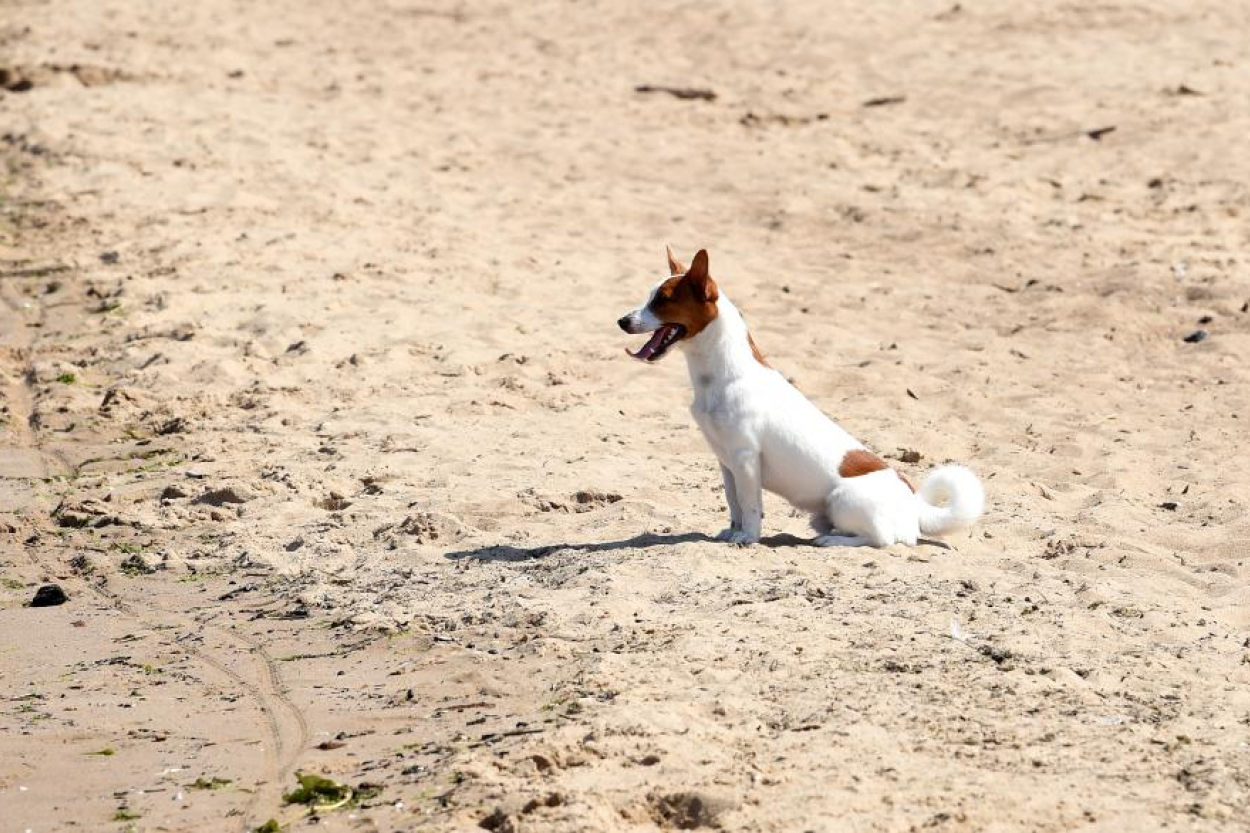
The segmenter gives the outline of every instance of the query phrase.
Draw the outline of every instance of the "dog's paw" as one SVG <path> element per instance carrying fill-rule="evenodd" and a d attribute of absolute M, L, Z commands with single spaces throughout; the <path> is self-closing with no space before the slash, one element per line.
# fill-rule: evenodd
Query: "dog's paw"
<path fill-rule="evenodd" d="M 864 546 L 869 543 L 862 537 L 837 534 L 828 534 L 817 537 L 813 543 L 819 547 L 855 547 Z"/>
<path fill-rule="evenodd" d="M 719 533 L 716 537 L 718 541 L 734 544 L 745 545 L 758 543 L 759 539 L 759 535 L 752 535 L 740 529 L 727 528 Z"/>

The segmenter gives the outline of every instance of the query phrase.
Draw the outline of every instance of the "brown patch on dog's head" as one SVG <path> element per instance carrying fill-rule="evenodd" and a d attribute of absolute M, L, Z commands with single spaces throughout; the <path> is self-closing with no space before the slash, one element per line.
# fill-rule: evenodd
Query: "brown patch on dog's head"
<path fill-rule="evenodd" d="M 718 312 L 716 303 L 719 296 L 718 288 L 708 272 L 708 256 L 706 250 L 700 250 L 696 255 L 689 269 L 682 274 L 670 278 L 660 285 L 649 305 L 653 314 L 666 324 L 679 325 L 683 328 L 682 340 L 693 338 L 717 317 Z M 670 268 L 681 267 L 669 252 Z"/>
<path fill-rule="evenodd" d="M 838 472 L 841 477 L 850 478 L 861 476 L 890 468 L 888 464 L 880 457 L 864 449 L 854 449 L 846 453 L 839 466 Z"/>

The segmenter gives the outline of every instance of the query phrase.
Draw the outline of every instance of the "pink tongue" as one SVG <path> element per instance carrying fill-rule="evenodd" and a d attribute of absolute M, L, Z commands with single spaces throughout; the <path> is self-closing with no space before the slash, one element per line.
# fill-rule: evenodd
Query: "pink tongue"
<path fill-rule="evenodd" d="M 626 350 L 632 357 L 643 361 L 647 361 L 651 359 L 657 351 L 665 336 L 671 328 L 668 326 L 664 326 L 654 332 L 646 344 L 636 353 L 630 353 Z"/>

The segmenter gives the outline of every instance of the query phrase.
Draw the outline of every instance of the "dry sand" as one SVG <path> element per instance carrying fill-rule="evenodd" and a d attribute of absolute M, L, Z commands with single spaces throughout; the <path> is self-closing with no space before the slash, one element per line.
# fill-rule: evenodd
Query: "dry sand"
<path fill-rule="evenodd" d="M 0 826 L 5 830 L 247 830 L 272 818 L 294 830 L 624 830 L 708 826 L 748 830 L 1245 830 L 1250 823 L 1250 457 L 1247 453 L 1250 303 L 1250 11 L 1245 3 L 900 3 L 320 2 L 6 1 L 0 8 L 2 188 L 0 344 Z M 804 520 L 770 497 L 764 545 L 737 549 L 706 538 L 724 524 L 716 469 L 691 420 L 681 358 L 650 368 L 628 360 L 615 321 L 661 273 L 665 241 L 687 256 L 701 245 L 771 361 L 845 427 L 919 477 L 936 462 L 962 460 L 985 475 L 992 505 L 981 526 L 944 549 L 824 550 L 808 546 Z M 281 800 L 302 770 L 355 786 L 354 803 L 314 818 Z M 634 91 L 642 84 L 712 89 L 713 101 Z M 61 607 L 24 606 L 47 580 L 69 592 Z"/>

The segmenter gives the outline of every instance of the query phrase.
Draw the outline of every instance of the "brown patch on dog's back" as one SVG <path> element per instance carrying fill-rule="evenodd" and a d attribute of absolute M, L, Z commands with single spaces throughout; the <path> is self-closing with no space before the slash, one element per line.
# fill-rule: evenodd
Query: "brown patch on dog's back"
<path fill-rule="evenodd" d="M 890 468 L 888 464 L 880 457 L 864 449 L 854 449 L 846 453 L 839 466 L 838 472 L 841 477 L 850 478 L 861 476 Z"/>
<path fill-rule="evenodd" d="M 753 355 L 757 362 L 761 364 L 762 366 L 771 368 L 771 366 L 762 354 L 749 332 L 748 332 L 747 337 Z"/>
<path fill-rule="evenodd" d="M 694 337 L 716 318 L 718 313 L 716 302 L 719 296 L 718 289 L 707 271 L 708 263 L 706 252 L 701 250 L 695 257 L 691 267 L 685 274 L 670 278 L 660 285 L 650 305 L 652 312 L 665 324 L 680 324 L 686 329 L 684 340 Z"/>

